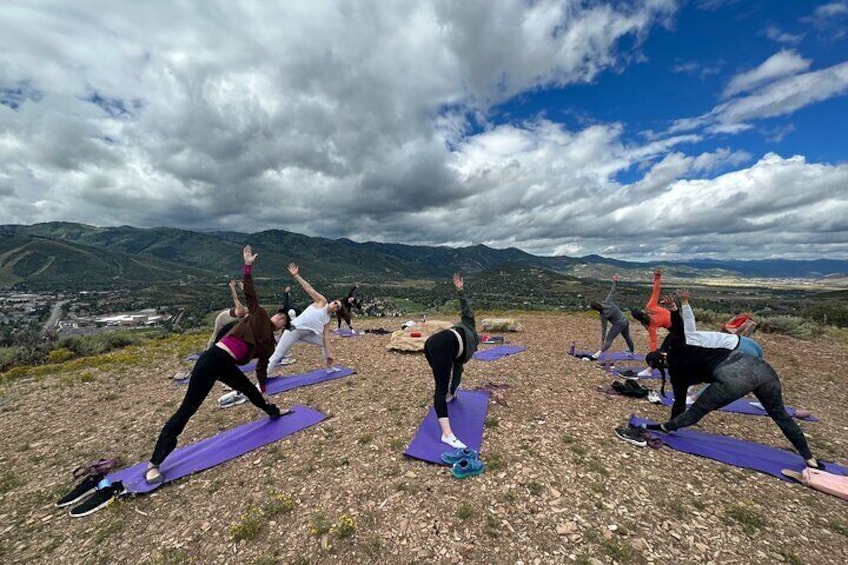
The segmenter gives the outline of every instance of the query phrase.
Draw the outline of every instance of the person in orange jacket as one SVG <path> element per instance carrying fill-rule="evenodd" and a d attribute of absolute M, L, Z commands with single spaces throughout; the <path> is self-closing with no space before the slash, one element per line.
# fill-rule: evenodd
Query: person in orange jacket
<path fill-rule="evenodd" d="M 671 314 L 667 309 L 659 305 L 662 271 L 660 268 L 656 268 L 653 273 L 653 288 L 648 302 L 644 310 L 638 309 L 631 309 L 631 315 L 643 325 L 647 329 L 649 336 L 649 350 L 653 351 L 657 349 L 658 343 L 657 328 L 662 328 L 669 329 L 671 326 Z M 646 370 L 650 373 L 650 369 Z"/>

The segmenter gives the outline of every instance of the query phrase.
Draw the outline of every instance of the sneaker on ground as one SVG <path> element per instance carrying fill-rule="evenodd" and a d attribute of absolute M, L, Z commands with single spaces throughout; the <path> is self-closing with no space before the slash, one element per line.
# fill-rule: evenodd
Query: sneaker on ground
<path fill-rule="evenodd" d="M 653 390 L 652 390 L 648 393 L 647 400 L 650 402 L 656 404 L 662 404 L 662 399 L 657 391 Z"/>
<path fill-rule="evenodd" d="M 478 455 L 475 450 L 468 448 L 462 448 L 444 452 L 441 455 L 441 460 L 448 465 L 452 465 L 464 459 L 477 459 Z"/>
<path fill-rule="evenodd" d="M 647 441 L 643 438 L 641 430 L 628 426 L 615 428 L 615 435 L 620 439 L 636 446 L 643 447 L 647 446 Z"/>
<path fill-rule="evenodd" d="M 295 359 L 290 357 L 285 357 L 280 360 L 279 365 L 290 365 L 294 363 L 295 363 Z"/>
<path fill-rule="evenodd" d="M 456 393 L 452 394 L 448 393 L 447 395 L 446 393 L 446 403 L 450 403 L 456 400 L 458 398 L 457 397 Z"/>
<path fill-rule="evenodd" d="M 96 490 L 97 485 L 104 477 L 103 473 L 86 477 L 83 481 L 67 494 L 61 498 L 56 503 L 56 507 L 64 507 L 75 503 L 84 498 Z"/>
<path fill-rule="evenodd" d="M 94 513 L 107 506 L 119 497 L 126 493 L 122 482 L 119 481 L 99 489 L 90 497 L 86 501 L 74 508 L 69 513 L 71 517 L 83 517 Z"/>
<path fill-rule="evenodd" d="M 222 396 L 218 399 L 218 403 L 219 407 L 223 408 L 227 408 L 239 405 L 244 403 L 247 401 L 247 397 L 243 393 L 236 391 L 232 391 Z"/>
<path fill-rule="evenodd" d="M 485 469 L 485 463 L 477 459 L 466 458 L 457 462 L 452 466 L 451 471 L 454 477 L 461 479 L 481 474 Z"/>
<path fill-rule="evenodd" d="M 652 376 L 653 370 L 651 367 L 647 367 L 649 368 L 644 369 L 636 374 L 636 376 L 640 378 L 644 378 Z"/>

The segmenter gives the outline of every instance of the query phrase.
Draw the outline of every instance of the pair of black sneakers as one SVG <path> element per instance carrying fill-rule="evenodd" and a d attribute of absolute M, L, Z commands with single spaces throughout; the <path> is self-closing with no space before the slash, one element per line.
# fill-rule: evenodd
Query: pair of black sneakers
<path fill-rule="evenodd" d="M 71 509 L 69 513 L 71 517 L 83 517 L 94 513 L 104 508 L 120 497 L 127 493 L 121 481 L 112 482 L 105 479 L 105 474 L 100 473 L 87 476 L 84 480 L 71 491 L 56 502 L 56 507 L 68 507 L 84 499 L 82 503 Z"/>

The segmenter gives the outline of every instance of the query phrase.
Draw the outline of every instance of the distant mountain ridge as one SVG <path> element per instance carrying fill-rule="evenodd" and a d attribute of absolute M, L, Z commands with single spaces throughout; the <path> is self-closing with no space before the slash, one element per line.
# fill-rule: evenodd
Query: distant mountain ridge
<path fill-rule="evenodd" d="M 495 269 L 502 265 L 526 265 L 580 278 L 606 278 L 615 271 L 649 272 L 655 265 L 617 260 L 594 255 L 579 258 L 535 256 L 515 248 L 495 249 L 482 245 L 458 248 L 370 242 L 358 243 L 350 240 L 313 237 L 283 230 L 269 230 L 251 234 L 238 232 L 198 232 L 165 227 L 145 229 L 126 226 L 104 228 L 69 222 L 53 222 L 31 225 L 0 225 L 0 287 L 18 284 L 43 286 L 113 286 L 117 283 L 134 284 L 170 283 L 195 279 L 214 279 L 239 273 L 241 246 L 251 243 L 260 255 L 261 273 L 265 276 L 284 277 L 286 264 L 296 262 L 314 277 L 342 281 L 391 280 L 445 278 L 458 271 L 470 274 Z M 669 274 L 677 277 L 718 276 L 802 278 L 845 277 L 848 272 L 848 261 L 822 259 L 809 261 L 778 260 L 736 261 L 700 260 L 662 264 Z"/>

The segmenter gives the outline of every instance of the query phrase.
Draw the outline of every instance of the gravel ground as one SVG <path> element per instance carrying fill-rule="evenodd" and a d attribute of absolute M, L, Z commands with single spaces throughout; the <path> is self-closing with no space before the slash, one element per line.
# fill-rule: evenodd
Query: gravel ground
<path fill-rule="evenodd" d="M 328 420 L 291 437 L 194 476 L 169 484 L 151 495 L 129 498 L 84 519 L 72 519 L 52 503 L 74 485 L 71 470 L 96 457 L 118 457 L 127 464 L 147 459 L 161 426 L 180 402 L 184 389 L 169 382 L 175 371 L 191 368 L 180 359 L 205 342 L 206 334 L 155 343 L 119 356 L 113 363 L 16 380 L 0 391 L 0 427 L 4 448 L 0 454 L 0 558 L 6 563 L 545 563 L 848 563 L 848 505 L 845 501 L 767 476 L 673 451 L 634 448 L 616 439 L 611 431 L 633 413 L 660 420 L 669 411 L 643 401 L 599 394 L 597 387 L 613 380 L 593 364 L 566 355 L 569 343 L 594 346 L 599 322 L 582 314 L 517 314 L 525 331 L 505 335 L 509 342 L 528 346 L 528 351 L 494 362 L 469 362 L 464 383 L 467 388 L 493 383 L 511 385 L 490 403 L 481 457 L 489 463 L 485 474 L 459 482 L 445 468 L 405 458 L 402 453 L 430 406 L 433 380 L 422 355 L 386 351 L 388 336 L 334 337 L 338 361 L 358 370 L 354 376 L 277 395 L 278 405 L 303 404 L 326 412 Z M 808 343 L 781 336 L 759 335 L 768 359 L 781 374 L 787 405 L 811 409 L 821 423 L 802 423 L 817 456 L 847 464 L 848 396 L 841 372 L 848 364 L 848 343 L 826 338 Z M 788 443 L 768 418 L 714 412 L 698 428 L 788 449 Z M 210 397 L 188 425 L 181 446 L 262 416 L 249 404 L 222 411 Z M 318 348 L 297 345 L 292 373 L 319 366 Z M 384 326 L 396 320 L 356 319 L 359 328 Z M 634 329 L 637 346 L 645 348 L 647 333 Z"/>

